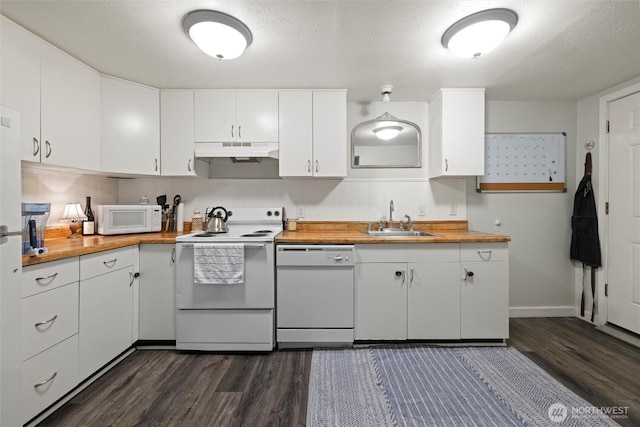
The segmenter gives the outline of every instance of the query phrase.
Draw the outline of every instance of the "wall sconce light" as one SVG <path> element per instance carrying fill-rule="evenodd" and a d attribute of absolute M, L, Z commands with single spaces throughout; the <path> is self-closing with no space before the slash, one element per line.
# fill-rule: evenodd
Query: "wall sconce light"
<path fill-rule="evenodd" d="M 60 219 L 63 221 L 68 221 L 71 234 L 68 238 L 77 238 L 81 236 L 77 234 L 77 232 L 80 226 L 79 222 L 88 219 L 83 212 L 81 205 L 78 203 L 67 203 L 65 207 L 64 213 Z"/>
<path fill-rule="evenodd" d="M 518 21 L 518 15 L 510 9 L 496 8 L 478 12 L 465 17 L 456 22 L 445 31 L 441 39 L 442 45 L 450 50 L 458 56 L 468 58 L 477 58 L 481 55 L 490 51 L 497 47 L 507 35 L 516 25 Z"/>
<path fill-rule="evenodd" d="M 197 10 L 188 13 L 183 20 L 183 29 L 200 49 L 208 55 L 223 60 L 227 60 L 234 59 L 242 55 L 246 48 L 250 46 L 253 39 L 251 31 L 244 23 L 232 16 L 219 11 L 209 10 Z"/>

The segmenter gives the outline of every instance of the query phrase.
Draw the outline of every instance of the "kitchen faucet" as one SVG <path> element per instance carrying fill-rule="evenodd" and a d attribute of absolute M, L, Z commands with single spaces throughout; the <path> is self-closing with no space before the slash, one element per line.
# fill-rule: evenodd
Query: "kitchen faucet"
<path fill-rule="evenodd" d="M 390 202 L 390 207 L 389 222 L 388 227 L 389 229 L 393 229 L 393 220 L 394 204 L 392 199 Z"/>

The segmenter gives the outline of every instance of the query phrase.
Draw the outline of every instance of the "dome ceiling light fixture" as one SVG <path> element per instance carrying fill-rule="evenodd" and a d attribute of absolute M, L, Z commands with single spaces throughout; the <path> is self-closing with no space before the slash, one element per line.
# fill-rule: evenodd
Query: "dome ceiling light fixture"
<path fill-rule="evenodd" d="M 465 58 L 476 58 L 492 50 L 499 45 L 502 41 L 516 25 L 518 21 L 518 15 L 513 10 L 502 8 L 495 8 L 482 11 L 466 16 L 453 24 L 445 31 L 441 39 L 442 45 L 450 50 L 458 56 Z"/>
<path fill-rule="evenodd" d="M 246 48 L 250 46 L 253 40 L 252 34 L 250 30 L 244 23 L 232 16 L 222 12 L 211 10 L 198 10 L 187 13 L 182 22 L 184 31 L 205 54 L 221 60 L 229 60 L 237 58 L 242 55 Z"/>

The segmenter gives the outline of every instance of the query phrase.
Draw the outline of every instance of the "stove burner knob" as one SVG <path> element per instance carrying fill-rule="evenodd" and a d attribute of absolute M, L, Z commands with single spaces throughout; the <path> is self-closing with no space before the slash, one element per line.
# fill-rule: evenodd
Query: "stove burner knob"
<path fill-rule="evenodd" d="M 268 210 L 270 211 L 267 211 L 267 216 L 270 217 L 272 216 L 272 211 Z"/>
<path fill-rule="evenodd" d="M 276 217 L 280 216 L 280 212 L 279 211 L 275 211 L 274 214 Z"/>

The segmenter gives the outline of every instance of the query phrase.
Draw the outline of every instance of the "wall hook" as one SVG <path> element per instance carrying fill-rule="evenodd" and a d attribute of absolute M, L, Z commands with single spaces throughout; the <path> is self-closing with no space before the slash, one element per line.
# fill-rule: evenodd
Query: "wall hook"
<path fill-rule="evenodd" d="M 595 142 L 590 140 L 591 141 L 586 142 L 585 145 L 585 150 L 589 152 L 594 148 L 595 144 Z"/>

